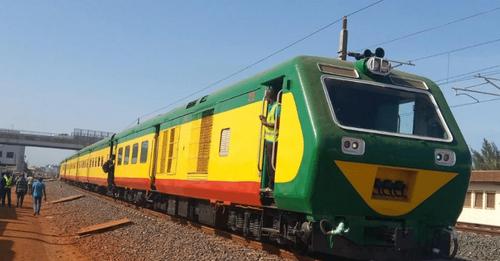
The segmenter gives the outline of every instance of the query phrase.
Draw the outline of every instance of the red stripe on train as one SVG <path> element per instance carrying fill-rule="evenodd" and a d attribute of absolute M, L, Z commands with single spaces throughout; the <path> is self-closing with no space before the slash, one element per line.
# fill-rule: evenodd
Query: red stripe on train
<path fill-rule="evenodd" d="M 258 182 L 235 182 L 213 181 L 194 181 L 184 180 L 162 179 L 156 179 L 156 187 L 159 192 L 174 195 L 211 200 L 224 201 L 233 203 L 257 206 L 261 206 L 259 193 L 260 185 Z M 115 184 L 119 187 L 123 187 L 144 190 L 149 190 L 149 179 L 139 178 L 129 178 L 115 177 Z M 102 178 L 88 177 L 89 182 L 103 186 L 107 186 L 107 178 Z M 76 178 L 69 175 L 64 178 L 73 180 L 84 181 L 82 177 Z"/>

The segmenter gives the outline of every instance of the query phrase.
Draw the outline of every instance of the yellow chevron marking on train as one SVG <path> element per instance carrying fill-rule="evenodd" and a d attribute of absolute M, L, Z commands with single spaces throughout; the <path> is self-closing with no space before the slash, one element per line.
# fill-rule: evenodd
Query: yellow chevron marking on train
<path fill-rule="evenodd" d="M 367 204 L 375 211 L 380 214 L 390 216 L 398 216 L 406 214 L 414 209 L 434 193 L 458 175 L 457 173 L 405 168 L 396 167 L 343 161 L 334 161 L 344 175 Z M 404 200 L 392 200 L 373 198 L 372 193 L 374 186 L 375 178 L 401 180 L 405 182 L 408 187 L 407 193 L 408 197 Z"/>

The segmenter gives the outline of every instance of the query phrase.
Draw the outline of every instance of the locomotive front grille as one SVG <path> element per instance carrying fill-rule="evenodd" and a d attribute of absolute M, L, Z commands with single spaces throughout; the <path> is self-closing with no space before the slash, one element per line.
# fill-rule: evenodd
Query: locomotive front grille
<path fill-rule="evenodd" d="M 405 201 L 409 200 L 412 191 L 415 178 L 417 172 L 415 171 L 381 167 L 377 171 L 376 176 L 374 180 L 371 197 L 372 199 Z"/>

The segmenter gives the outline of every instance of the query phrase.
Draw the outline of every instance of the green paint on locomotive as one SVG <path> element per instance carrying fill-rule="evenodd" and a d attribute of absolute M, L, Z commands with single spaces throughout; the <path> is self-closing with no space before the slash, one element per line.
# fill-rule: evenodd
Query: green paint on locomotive
<path fill-rule="evenodd" d="M 308 214 L 310 219 L 317 221 L 324 218 L 334 221 L 340 217 L 346 220 L 350 227 L 358 227 L 345 236 L 359 244 L 371 243 L 363 234 L 363 227 L 383 225 L 391 226 L 409 226 L 417 231 L 420 242 L 424 242 L 429 234 L 426 228 L 453 226 L 461 211 L 469 180 L 471 163 L 469 150 L 454 118 L 439 88 L 429 79 L 393 70 L 392 75 L 424 81 L 432 94 L 453 137 L 453 142 L 433 141 L 369 133 L 344 129 L 333 122 L 332 116 L 321 81 L 323 73 L 318 70 L 318 63 L 331 64 L 354 69 L 354 63 L 318 57 L 299 57 L 293 60 L 302 84 L 293 84 L 291 90 L 294 94 L 300 113 L 300 120 L 305 140 L 304 157 L 297 177 L 289 183 L 276 184 L 275 197 L 278 208 Z M 389 217 L 378 214 L 367 205 L 335 164 L 335 160 L 383 165 L 407 168 L 454 172 L 459 174 L 453 179 L 407 214 L 396 217 Z M 362 156 L 346 155 L 341 150 L 341 138 L 345 136 L 359 138 L 366 142 L 366 153 Z M 434 149 L 450 149 L 456 153 L 457 163 L 451 167 L 437 166 L 434 160 Z M 391 83 L 387 77 L 371 76 L 358 71 L 362 80 Z M 384 218 L 391 221 L 383 222 Z"/>

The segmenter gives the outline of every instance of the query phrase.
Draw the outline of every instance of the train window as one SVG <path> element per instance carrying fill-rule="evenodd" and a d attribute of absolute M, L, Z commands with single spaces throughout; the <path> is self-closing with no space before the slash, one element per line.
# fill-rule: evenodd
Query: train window
<path fill-rule="evenodd" d="M 120 165 L 122 164 L 122 158 L 123 152 L 123 148 L 119 148 L 118 151 L 117 160 L 117 164 Z"/>
<path fill-rule="evenodd" d="M 6 154 L 6 158 L 14 158 L 14 152 L 7 152 Z"/>
<path fill-rule="evenodd" d="M 228 128 L 224 129 L 222 129 L 221 134 L 220 144 L 219 151 L 219 155 L 222 157 L 228 156 L 229 152 L 230 136 L 230 129 Z"/>
<path fill-rule="evenodd" d="M 376 84 L 371 82 L 351 81 L 327 77 L 324 80 L 325 86 L 334 114 L 335 121 L 343 127 L 348 128 L 386 134 L 391 133 L 399 134 L 407 136 L 415 136 L 434 139 L 447 140 L 451 140 L 451 134 L 445 129 L 445 124 L 439 114 L 430 94 L 424 91 L 400 89 L 396 86 Z"/>
<path fill-rule="evenodd" d="M 148 151 L 148 141 L 143 141 L 141 144 L 141 146 L 140 163 L 145 163 L 147 161 Z"/>
<path fill-rule="evenodd" d="M 489 209 L 495 209 L 495 199 L 496 193 L 494 192 L 487 192 L 486 195 L 486 208 Z"/>
<path fill-rule="evenodd" d="M 137 163 L 138 151 L 138 143 L 134 143 L 132 149 L 132 153 L 131 164 L 135 164 Z"/>
<path fill-rule="evenodd" d="M 483 192 L 481 191 L 476 191 L 474 194 L 474 208 L 483 208 Z"/>
<path fill-rule="evenodd" d="M 466 208 L 470 208 L 471 206 L 471 198 L 472 192 L 468 191 L 466 194 L 465 200 L 464 203 L 464 207 Z"/>
<path fill-rule="evenodd" d="M 129 162 L 130 150 L 130 146 L 126 146 L 125 149 L 124 155 L 124 159 L 123 161 L 124 165 L 127 165 Z"/>

